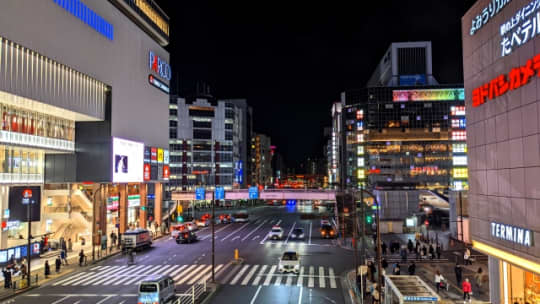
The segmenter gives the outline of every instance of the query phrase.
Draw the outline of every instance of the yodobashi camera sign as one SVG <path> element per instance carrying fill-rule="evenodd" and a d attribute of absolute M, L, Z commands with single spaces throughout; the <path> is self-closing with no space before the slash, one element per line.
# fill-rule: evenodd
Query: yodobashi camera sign
<path fill-rule="evenodd" d="M 144 144 L 139 142 L 132 141 L 119 138 L 113 137 L 112 171 L 113 182 L 117 183 L 138 182 L 143 182 L 144 156 Z"/>

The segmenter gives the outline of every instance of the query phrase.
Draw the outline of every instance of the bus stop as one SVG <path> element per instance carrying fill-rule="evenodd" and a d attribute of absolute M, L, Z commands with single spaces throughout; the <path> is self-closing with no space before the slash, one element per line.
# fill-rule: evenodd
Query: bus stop
<path fill-rule="evenodd" d="M 396 275 L 387 275 L 385 278 L 384 304 L 401 304 L 405 303 L 426 304 L 439 303 L 440 299 L 436 292 L 432 289 L 418 276 Z"/>

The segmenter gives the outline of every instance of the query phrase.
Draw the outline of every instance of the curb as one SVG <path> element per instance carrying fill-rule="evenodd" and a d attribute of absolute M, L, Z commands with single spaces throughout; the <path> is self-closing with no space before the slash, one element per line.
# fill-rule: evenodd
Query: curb
<path fill-rule="evenodd" d="M 348 275 L 351 271 L 355 271 L 353 270 L 348 270 L 341 274 L 340 277 L 341 281 L 344 288 L 342 288 L 343 297 L 345 301 L 345 303 L 350 304 L 355 304 L 360 303 L 358 300 L 356 288 L 355 284 L 350 281 Z"/>
<path fill-rule="evenodd" d="M 205 298 L 199 301 L 195 301 L 201 304 L 208 304 L 212 300 L 214 296 L 221 287 L 222 285 L 218 283 L 217 282 L 215 288 L 214 288 L 204 297 Z"/>

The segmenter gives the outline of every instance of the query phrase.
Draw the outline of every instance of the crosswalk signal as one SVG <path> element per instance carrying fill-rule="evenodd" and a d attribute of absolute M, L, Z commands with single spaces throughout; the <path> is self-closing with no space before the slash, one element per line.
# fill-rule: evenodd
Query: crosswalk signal
<path fill-rule="evenodd" d="M 367 215 L 366 218 L 366 223 L 368 224 L 372 224 L 373 222 L 373 216 L 371 215 Z"/>
<path fill-rule="evenodd" d="M 178 216 L 177 217 L 177 222 L 182 223 L 184 220 L 182 216 L 180 215 Z"/>

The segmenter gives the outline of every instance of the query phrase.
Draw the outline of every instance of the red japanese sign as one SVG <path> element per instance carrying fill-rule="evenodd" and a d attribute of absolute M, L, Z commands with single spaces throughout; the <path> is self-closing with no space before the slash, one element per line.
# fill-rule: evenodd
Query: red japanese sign
<path fill-rule="evenodd" d="M 144 164 L 143 177 L 144 181 L 149 181 L 151 178 L 151 168 L 150 164 Z"/>
<path fill-rule="evenodd" d="M 472 94 L 473 108 L 485 103 L 488 100 L 494 99 L 507 93 L 508 91 L 517 89 L 528 83 L 535 74 L 540 77 L 540 53 L 533 58 L 528 60 L 526 64 L 520 67 L 513 68 L 508 75 L 502 74 L 494 78 L 488 83 L 486 83 L 479 87 L 473 90 Z"/>
<path fill-rule="evenodd" d="M 163 168 L 163 179 L 169 179 L 170 175 L 170 170 L 168 165 L 164 165 Z"/>

